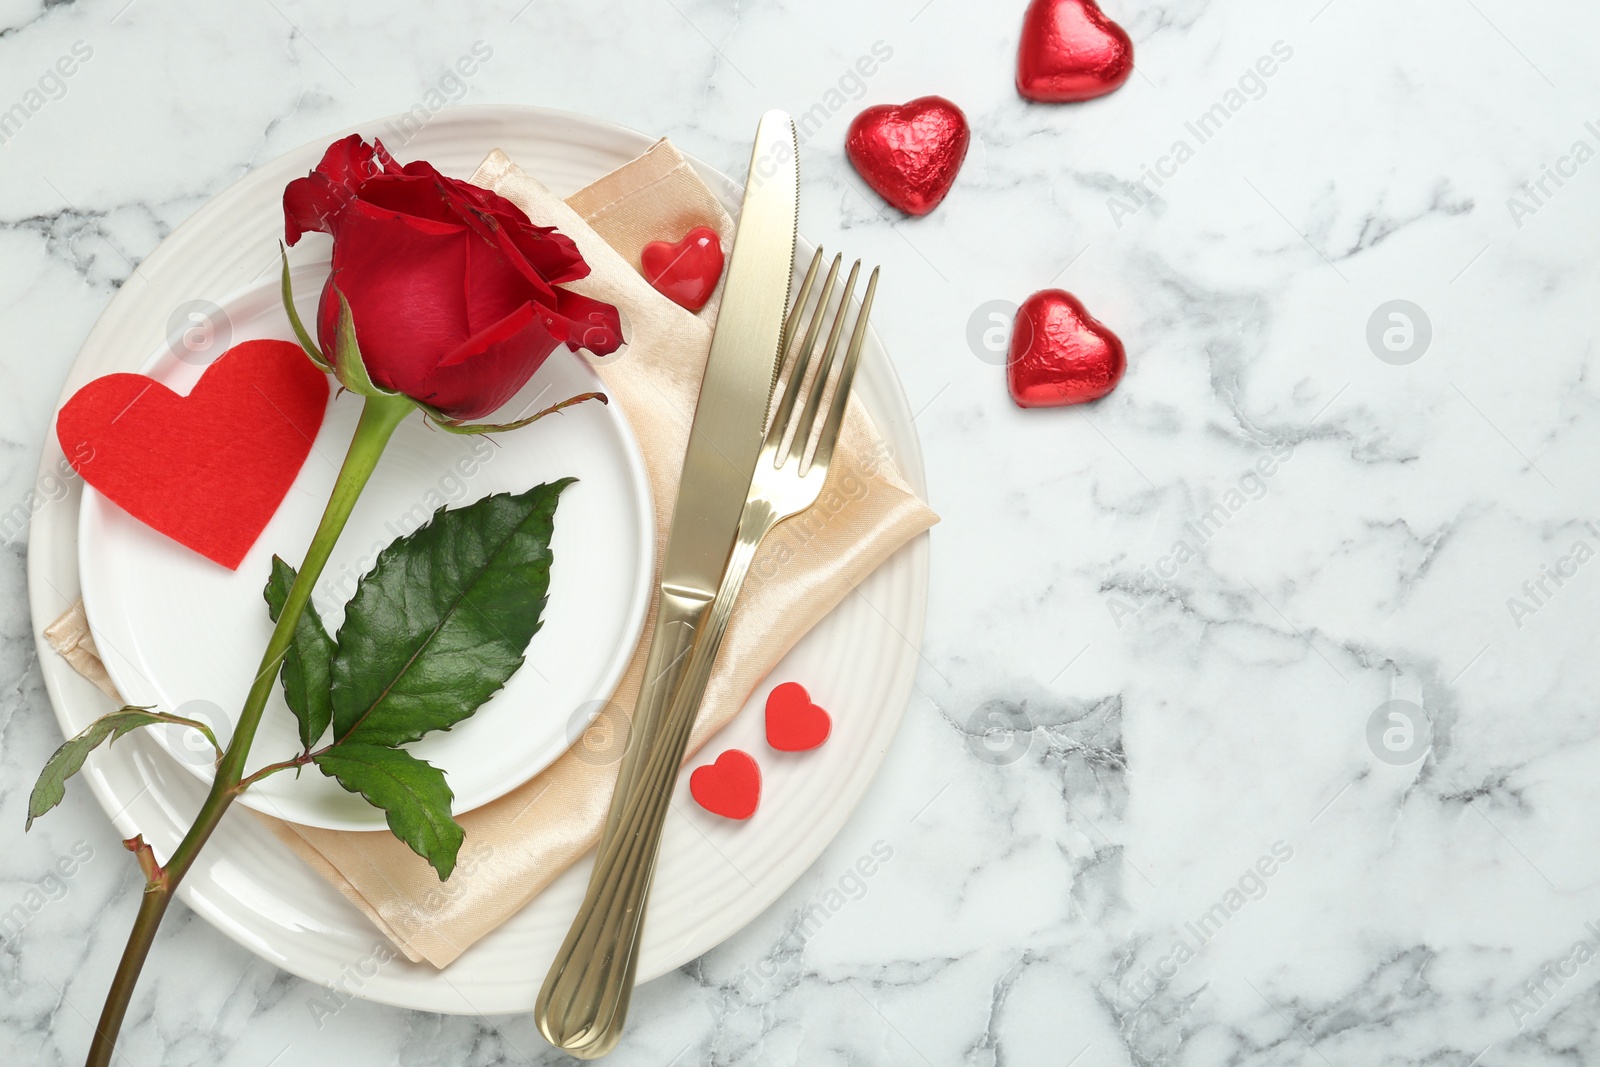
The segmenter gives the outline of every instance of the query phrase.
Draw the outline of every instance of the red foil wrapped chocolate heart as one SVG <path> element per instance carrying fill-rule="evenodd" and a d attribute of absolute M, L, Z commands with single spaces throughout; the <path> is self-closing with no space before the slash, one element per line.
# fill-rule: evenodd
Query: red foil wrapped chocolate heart
<path fill-rule="evenodd" d="M 1113 391 L 1127 367 L 1124 347 L 1115 334 L 1089 314 L 1079 299 L 1063 290 L 1051 289 L 1031 295 L 1020 307 L 1013 328 L 1007 364 L 1008 387 L 1015 403 L 1023 408 L 1069 406 L 1099 399 Z"/>
<path fill-rule="evenodd" d="M 950 191 L 971 143 L 967 120 L 957 105 L 939 96 L 926 96 L 898 106 L 883 105 L 867 108 L 851 123 L 846 140 L 847 155 L 864 180 L 891 205 L 916 217 L 932 211 Z"/>
<path fill-rule="evenodd" d="M 1039 102 L 1074 102 L 1090 100 L 1118 89 L 1133 71 L 1133 45 L 1127 33 L 1100 10 L 1094 0 L 1033 0 L 1025 14 L 1019 51 L 1016 83 L 1020 95 Z"/>

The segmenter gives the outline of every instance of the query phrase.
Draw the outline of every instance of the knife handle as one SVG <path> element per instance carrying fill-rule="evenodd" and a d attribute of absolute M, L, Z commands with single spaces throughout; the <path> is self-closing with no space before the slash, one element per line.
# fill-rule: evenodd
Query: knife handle
<path fill-rule="evenodd" d="M 667 704 L 688 663 L 695 635 L 708 606 L 704 597 L 685 596 L 664 588 L 659 595 L 654 630 L 623 756 L 584 902 L 551 966 L 535 1007 L 538 1025 L 552 1043 L 564 1048 L 566 1044 L 555 1035 L 566 1032 L 568 1041 L 580 1041 L 588 1028 L 583 1026 L 577 997 L 593 998 L 592 990 L 579 991 L 578 978 L 601 973 L 592 961 L 603 926 L 585 921 L 605 909 L 611 894 L 602 875 L 617 847 L 615 841 L 625 802 L 641 772 L 645 756 L 667 710 Z M 627 968 L 626 979 L 632 983 L 632 967 Z M 569 976 L 563 983 L 557 980 L 562 974 Z"/>
<path fill-rule="evenodd" d="M 540 1031 L 554 1045 L 581 1059 L 599 1058 L 612 1050 L 621 1036 L 632 993 L 648 895 L 671 796 L 713 664 L 759 541 L 772 526 L 757 522 L 765 528 L 741 529 L 718 592 L 707 611 L 703 600 L 696 603 L 703 621 L 686 646 L 677 640 L 671 644 L 686 654 L 669 702 L 648 736 L 631 738 L 584 902 L 539 993 L 535 1011 Z M 662 612 L 668 610 L 664 591 Z"/>
<path fill-rule="evenodd" d="M 668 710 L 668 704 L 687 666 L 695 638 L 711 602 L 702 595 L 678 593 L 665 588 L 660 593 L 651 643 L 629 727 L 622 760 L 597 855 L 604 854 L 615 832 L 622 808 L 622 799 L 629 795 Z"/>

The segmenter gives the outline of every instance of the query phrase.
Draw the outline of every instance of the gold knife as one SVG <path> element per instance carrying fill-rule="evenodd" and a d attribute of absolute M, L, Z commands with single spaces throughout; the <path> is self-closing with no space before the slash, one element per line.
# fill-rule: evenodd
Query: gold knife
<path fill-rule="evenodd" d="M 549 1042 L 580 1058 L 597 1058 L 612 1050 L 620 1038 L 633 986 L 647 894 L 654 865 L 653 841 L 640 864 L 641 832 L 618 835 L 622 812 L 628 808 L 650 754 L 660 740 L 660 727 L 726 570 L 764 437 L 766 417 L 780 365 L 780 345 L 792 274 L 798 222 L 798 151 L 794 124 L 786 112 L 766 112 L 758 128 L 720 309 L 691 431 L 660 578 L 656 624 L 628 742 L 585 899 L 540 991 L 535 1008 L 537 1024 Z"/>

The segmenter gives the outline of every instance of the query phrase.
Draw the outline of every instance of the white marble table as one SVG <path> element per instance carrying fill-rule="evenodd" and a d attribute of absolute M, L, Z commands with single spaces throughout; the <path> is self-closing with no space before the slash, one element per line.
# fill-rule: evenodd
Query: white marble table
<path fill-rule="evenodd" d="M 620 1064 L 1518 1065 L 1600 1063 L 1600 656 L 1600 524 L 1592 477 L 1600 450 L 1596 301 L 1600 189 L 1600 14 L 1574 0 L 1107 2 L 1138 43 L 1139 72 L 1119 94 L 1085 107 L 1026 106 L 1010 86 L 1021 1 L 897 0 L 874 4 L 631 0 L 317 5 L 298 0 L 0 0 L 0 110 L 0 183 L 0 590 L 0 916 L 0 1063 L 80 1063 L 98 1001 L 135 909 L 139 876 L 86 790 L 22 836 L 26 790 L 59 736 L 39 679 L 24 602 L 27 496 L 62 376 L 97 313 L 165 233 L 254 164 L 350 123 L 436 102 L 520 102 L 584 111 L 663 135 L 737 173 L 754 116 L 770 105 L 810 115 L 804 231 L 883 261 L 887 279 L 876 320 L 918 411 L 936 508 L 932 610 L 917 693 L 882 776 L 834 847 L 768 914 L 705 958 L 641 989 Z M 142 1065 L 511 1064 L 559 1062 L 527 1017 L 447 1018 L 340 1000 L 261 961 L 177 907 L 134 1001 L 120 1064 Z M 1056 283 L 1074 291 L 1127 342 L 1131 370 L 1119 391 L 1090 410 L 1018 411 L 982 338 L 990 306 Z M 907 221 L 882 208 L 842 159 L 843 130 L 859 107 L 933 92 L 966 108 L 975 142 L 955 191 L 932 217 Z M 469 80 L 446 75 L 480 41 L 493 52 Z M 874 847 L 893 854 L 868 880 L 849 873 Z M 890 53 L 869 79 L 851 73 L 875 49 Z"/>

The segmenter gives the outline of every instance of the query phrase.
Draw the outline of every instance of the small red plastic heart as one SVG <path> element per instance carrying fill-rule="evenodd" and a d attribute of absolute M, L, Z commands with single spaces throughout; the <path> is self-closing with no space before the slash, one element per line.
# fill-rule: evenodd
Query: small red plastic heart
<path fill-rule="evenodd" d="M 851 123 L 846 140 L 847 155 L 864 180 L 891 205 L 913 216 L 927 215 L 946 197 L 954 182 L 970 145 L 970 131 L 964 113 L 950 101 L 938 96 L 926 96 L 899 106 L 882 105 L 867 108 Z"/>
<path fill-rule="evenodd" d="M 1126 369 L 1125 349 L 1115 334 L 1089 314 L 1079 299 L 1060 289 L 1050 289 L 1032 295 L 1020 307 L 1013 328 L 1007 364 L 1008 385 L 1014 402 L 1023 408 L 1066 406 L 1096 400 L 1112 392 Z"/>
<path fill-rule="evenodd" d="M 646 280 L 658 291 L 689 311 L 699 311 L 709 300 L 723 272 L 725 258 L 718 233 L 707 225 L 692 228 L 678 243 L 659 241 L 647 243 L 641 251 L 641 267 Z"/>
<path fill-rule="evenodd" d="M 768 744 L 776 750 L 794 752 L 817 748 L 827 740 L 831 732 L 831 719 L 826 711 L 812 702 L 806 689 L 797 683 L 786 682 L 773 689 L 767 698 L 765 724 Z"/>
<path fill-rule="evenodd" d="M 733 749 L 723 753 L 713 764 L 699 767 L 691 773 L 690 790 L 695 801 L 711 813 L 734 820 L 748 819 L 757 809 L 760 793 L 761 779 L 759 767 L 753 758 L 741 750 Z"/>
<path fill-rule="evenodd" d="M 1025 14 L 1019 51 L 1016 83 L 1020 95 L 1039 102 L 1077 102 L 1093 99 L 1118 89 L 1133 71 L 1133 45 L 1127 33 L 1100 10 L 1094 0 L 1033 0 Z"/>
<path fill-rule="evenodd" d="M 186 397 L 141 374 L 119 373 L 92 380 L 69 399 L 57 417 L 57 436 L 67 458 L 86 481 L 139 521 L 231 570 L 237 568 L 279 507 L 310 452 L 328 406 L 328 376 L 311 364 L 298 345 L 274 339 L 240 343 L 215 360 Z"/>

